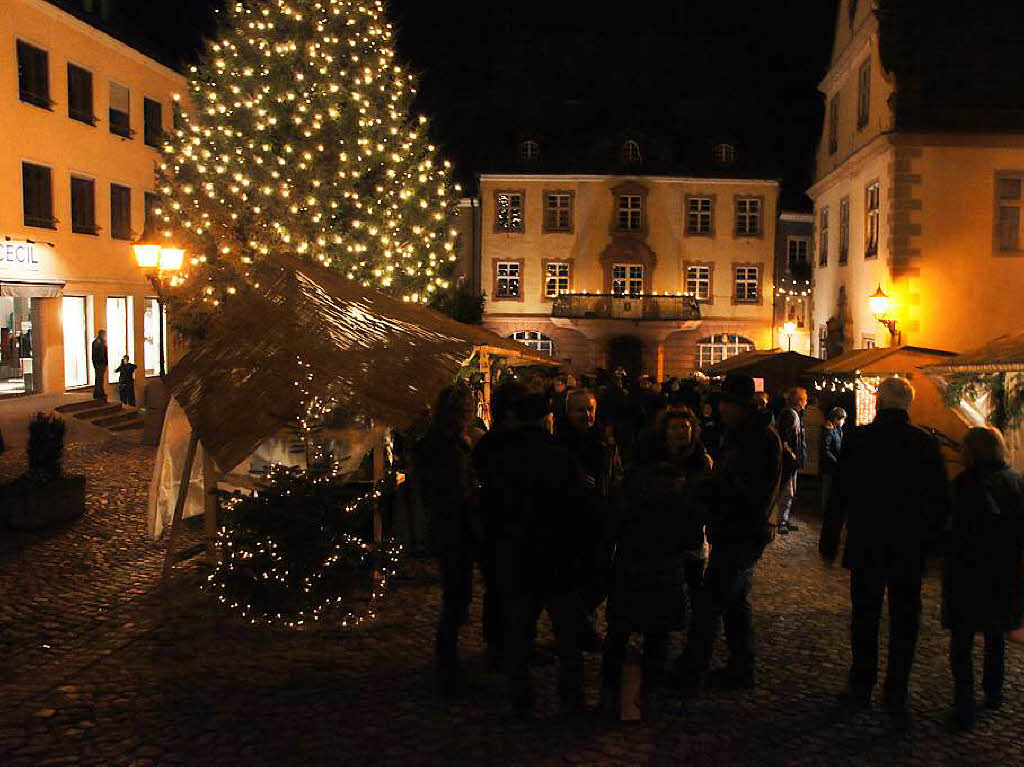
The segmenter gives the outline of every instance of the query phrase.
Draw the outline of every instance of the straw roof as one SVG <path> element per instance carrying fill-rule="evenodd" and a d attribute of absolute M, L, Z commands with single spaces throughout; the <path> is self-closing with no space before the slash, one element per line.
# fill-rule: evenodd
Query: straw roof
<path fill-rule="evenodd" d="M 1024 329 L 998 337 L 975 349 L 947 361 L 937 363 L 923 368 L 928 372 L 936 374 L 973 373 L 1024 372 Z"/>
<path fill-rule="evenodd" d="M 228 301 L 213 322 L 206 337 L 191 344 L 189 351 L 167 376 L 168 391 L 179 400 L 200 440 L 222 470 L 228 471 L 250 455 L 260 443 L 300 415 L 309 394 L 337 403 L 339 408 L 364 414 L 396 427 L 408 425 L 432 403 L 440 389 L 451 382 L 476 349 L 551 364 L 551 360 L 477 326 L 462 324 L 421 304 L 407 303 L 362 287 L 332 271 L 281 256 L 260 278 L 260 287 Z"/>
<path fill-rule="evenodd" d="M 807 370 L 807 374 L 813 376 L 881 376 L 911 372 L 928 363 L 955 356 L 954 352 L 909 346 L 899 346 L 852 350 L 827 360 Z"/>

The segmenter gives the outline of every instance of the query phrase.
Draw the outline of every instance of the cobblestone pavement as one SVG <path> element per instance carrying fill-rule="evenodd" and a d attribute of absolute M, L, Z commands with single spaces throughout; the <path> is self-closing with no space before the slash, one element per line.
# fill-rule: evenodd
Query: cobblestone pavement
<path fill-rule="evenodd" d="M 352 633 L 321 629 L 293 632 L 250 627 L 225 616 L 198 588 L 203 575 L 192 565 L 180 569 L 165 590 L 158 585 L 161 548 L 143 537 L 143 506 L 152 451 L 114 441 L 69 449 L 69 467 L 91 466 L 89 509 L 83 521 L 48 536 L 0 538 L 0 633 L 3 637 L 0 688 L 0 764 L 562 764 L 1024 764 L 1023 708 L 1018 690 L 1024 676 L 1024 649 L 1013 645 L 1008 652 L 1007 704 L 999 714 L 983 714 L 973 735 L 949 735 L 942 726 L 950 694 L 946 636 L 938 624 L 938 581 L 927 579 L 922 639 L 912 684 L 915 724 L 907 736 L 888 733 L 883 715 L 874 710 L 842 723 L 834 714 L 833 695 L 842 688 L 849 657 L 847 575 L 817 562 L 815 522 L 773 544 L 758 569 L 754 592 L 761 674 L 754 692 L 708 695 L 684 707 L 672 700 L 662 724 L 609 726 L 558 717 L 552 666 L 535 670 L 541 701 L 538 721 L 527 724 L 508 719 L 501 678 L 483 673 L 477 599 L 463 642 L 470 685 L 464 697 L 448 703 L 434 696 L 431 683 L 432 638 L 439 593 L 434 567 L 420 560 L 408 561 L 379 622 Z M 587 656 L 588 696 L 595 703 L 599 659 Z M 0 477 L 12 475 L 24 455 L 0 458 Z"/>

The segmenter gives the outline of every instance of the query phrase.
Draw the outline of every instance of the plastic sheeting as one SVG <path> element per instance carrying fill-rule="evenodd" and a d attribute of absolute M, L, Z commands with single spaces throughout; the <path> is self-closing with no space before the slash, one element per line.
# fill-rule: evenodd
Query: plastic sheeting
<path fill-rule="evenodd" d="M 172 519 L 192 430 L 186 415 L 176 399 L 171 398 L 165 417 L 150 487 L 147 520 L 147 532 L 154 539 L 159 538 L 164 528 L 170 525 Z M 183 518 L 202 515 L 204 511 L 205 488 L 203 470 L 204 455 L 203 446 L 199 443 L 193 463 L 187 496 L 183 512 Z"/>

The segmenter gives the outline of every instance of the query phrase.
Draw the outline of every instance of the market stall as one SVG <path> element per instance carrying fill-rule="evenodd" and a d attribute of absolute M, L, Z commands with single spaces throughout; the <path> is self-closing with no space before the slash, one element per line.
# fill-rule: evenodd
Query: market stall
<path fill-rule="evenodd" d="M 789 388 L 798 385 L 807 369 L 819 363 L 821 360 L 791 351 L 783 351 L 777 348 L 768 350 L 752 350 L 727 358 L 703 371 L 710 377 L 716 377 L 734 374 L 746 375 L 762 382 L 764 390 L 775 396 Z"/>

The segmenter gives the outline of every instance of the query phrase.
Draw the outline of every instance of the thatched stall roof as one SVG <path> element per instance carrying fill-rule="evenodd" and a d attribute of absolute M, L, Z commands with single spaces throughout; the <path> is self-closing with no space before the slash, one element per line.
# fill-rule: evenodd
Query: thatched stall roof
<path fill-rule="evenodd" d="M 461 323 L 421 304 L 404 302 L 360 286 L 333 271 L 279 256 L 261 277 L 259 287 L 229 301 L 212 322 L 206 337 L 191 344 L 189 351 L 167 376 L 168 391 L 179 401 L 201 442 L 223 472 L 230 471 L 267 439 L 301 414 L 309 395 L 336 402 L 339 408 L 367 415 L 395 428 L 415 420 L 479 349 L 493 355 L 532 359 L 541 364 L 552 364 L 550 359 L 476 326 Z"/>
<path fill-rule="evenodd" d="M 899 346 L 852 350 L 824 361 L 808 369 L 807 374 L 811 376 L 820 376 L 851 377 L 855 376 L 874 377 L 911 373 L 924 365 L 955 356 L 954 352 L 909 346 Z"/>
<path fill-rule="evenodd" d="M 806 369 L 819 363 L 818 359 L 795 352 L 776 348 L 769 350 L 753 350 L 730 357 L 712 366 L 705 371 L 710 376 L 724 376 L 730 374 L 741 374 L 764 380 L 766 391 L 775 393 L 797 384 Z"/>
<path fill-rule="evenodd" d="M 975 349 L 948 360 L 925 366 L 923 369 L 930 373 L 940 375 L 962 373 L 981 373 L 1024 372 L 1024 329 L 998 337 Z"/>

